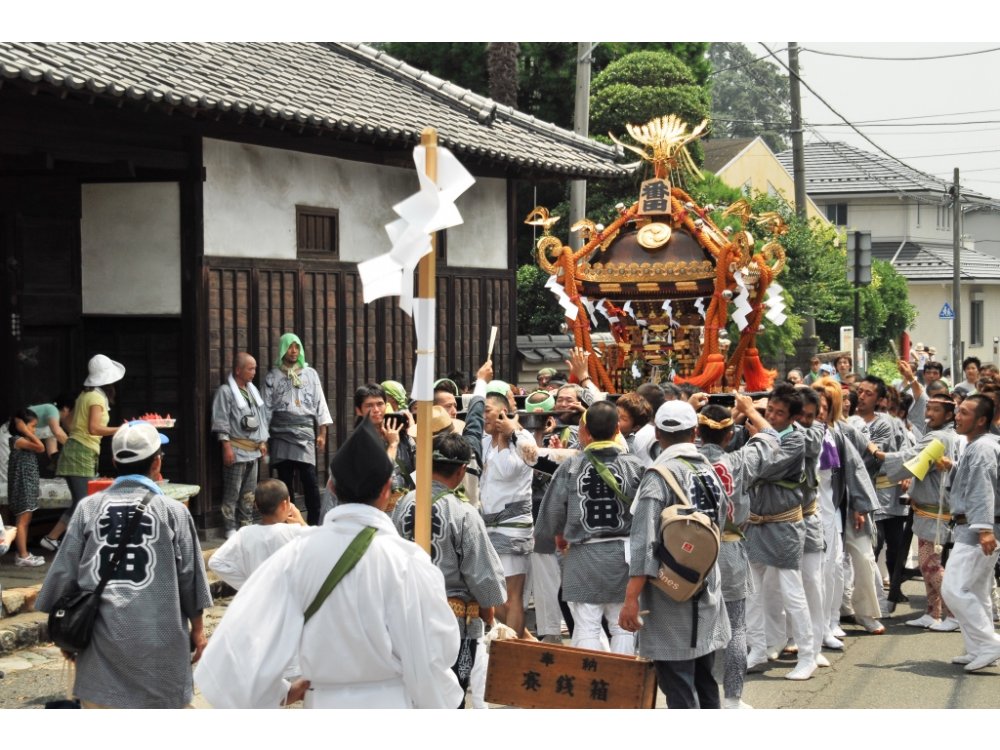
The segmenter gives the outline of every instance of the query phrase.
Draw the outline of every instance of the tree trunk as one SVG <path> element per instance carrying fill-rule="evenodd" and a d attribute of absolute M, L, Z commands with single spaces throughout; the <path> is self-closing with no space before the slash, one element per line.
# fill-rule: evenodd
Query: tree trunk
<path fill-rule="evenodd" d="M 492 99 L 501 104 L 517 108 L 518 57 L 520 45 L 516 42 L 505 43 L 489 43 L 487 47 L 487 60 L 489 79 L 489 92 Z"/>

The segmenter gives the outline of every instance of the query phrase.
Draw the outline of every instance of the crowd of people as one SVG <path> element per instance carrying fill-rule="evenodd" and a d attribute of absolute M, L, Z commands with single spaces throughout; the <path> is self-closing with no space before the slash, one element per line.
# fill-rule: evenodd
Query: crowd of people
<path fill-rule="evenodd" d="M 181 679 L 168 696 L 127 683 L 112 689 L 116 660 L 133 668 L 135 643 L 126 641 L 113 620 L 95 633 L 95 645 L 77 655 L 77 695 L 90 705 L 179 707 L 191 701 L 191 654 L 201 659 L 192 679 L 215 707 L 273 707 L 304 700 L 307 707 L 442 707 L 483 706 L 488 643 L 501 632 L 515 638 L 561 643 L 651 659 L 669 708 L 750 708 L 742 698 L 745 675 L 791 652 L 797 663 L 784 677 L 802 682 L 830 663 L 822 652 L 844 648 L 845 620 L 876 636 L 902 600 L 912 536 L 926 593 L 926 612 L 905 625 L 939 631 L 961 630 L 966 648 L 951 661 L 975 672 L 1000 660 L 993 590 L 997 551 L 997 470 L 1000 456 L 1000 380 L 996 368 L 969 357 L 963 387 L 951 388 L 939 363 L 899 361 L 897 382 L 854 374 L 848 357 L 791 376 L 758 401 L 746 394 L 706 394 L 671 382 L 647 383 L 614 398 L 599 392 L 588 374 L 588 352 L 574 348 L 565 371 L 542 369 L 530 393 L 495 378 L 491 362 L 485 362 L 467 388 L 459 372 L 435 382 L 431 435 L 422 435 L 401 382 L 367 383 L 354 393 L 355 427 L 334 455 L 325 491 L 317 487 L 316 458 L 331 420 L 320 382 L 295 334 L 286 334 L 260 392 L 255 388 L 256 360 L 243 351 L 214 399 L 212 428 L 222 446 L 226 543 L 212 556 L 211 567 L 239 591 L 206 647 L 200 611 L 211 602 L 190 515 L 165 512 L 154 488 L 164 437 L 144 424 L 124 425 L 113 434 L 116 484 L 79 504 L 38 602 L 43 611 L 74 585 L 94 584 L 102 560 L 142 501 L 147 515 L 135 553 L 150 565 L 111 575 L 116 617 L 138 611 L 180 623 L 167 648 Z M 695 596 L 679 600 L 663 592 L 663 571 L 679 564 L 665 548 L 665 518 L 676 505 L 693 506 L 717 532 L 718 559 L 697 578 Z M 416 455 L 421 440 L 432 441 L 431 555 L 416 547 Z M 140 574 L 181 591 L 180 609 L 151 604 Z M 30 439 L 32 415 L 22 414 L 15 449 L 42 452 L 43 444 Z M 305 519 L 292 502 L 296 474 L 304 491 Z M 257 480 L 265 454 L 279 478 Z M 152 548 L 166 536 L 173 540 L 173 555 Z"/>

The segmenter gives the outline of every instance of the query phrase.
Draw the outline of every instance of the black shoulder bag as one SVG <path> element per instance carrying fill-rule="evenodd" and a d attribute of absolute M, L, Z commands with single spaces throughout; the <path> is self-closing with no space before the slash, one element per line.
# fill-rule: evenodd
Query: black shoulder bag
<path fill-rule="evenodd" d="M 150 492 L 144 496 L 121 539 L 109 566 L 94 591 L 74 591 L 61 596 L 51 608 L 48 619 L 48 634 L 53 643 L 62 650 L 71 653 L 78 653 L 86 649 L 91 641 L 94 625 L 102 594 L 109 580 L 117 571 L 123 559 L 125 548 L 137 529 L 151 498 L 156 493 Z"/>

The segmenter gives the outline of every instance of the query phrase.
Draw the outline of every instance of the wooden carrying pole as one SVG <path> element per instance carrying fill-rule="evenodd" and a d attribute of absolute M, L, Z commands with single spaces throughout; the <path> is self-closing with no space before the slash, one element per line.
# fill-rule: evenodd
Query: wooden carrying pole
<path fill-rule="evenodd" d="M 430 554 L 431 544 L 431 461 L 433 448 L 432 415 L 433 402 L 420 400 L 418 404 L 417 419 L 416 496 L 414 528 L 414 541 Z M 436 278 L 436 236 L 431 234 L 431 250 L 420 261 L 418 267 L 418 298 L 434 300 L 435 296 Z M 437 183 L 437 130 L 428 126 L 421 132 L 421 145 L 426 149 L 426 174 L 432 182 Z M 434 340 L 430 344 L 433 349 Z"/>

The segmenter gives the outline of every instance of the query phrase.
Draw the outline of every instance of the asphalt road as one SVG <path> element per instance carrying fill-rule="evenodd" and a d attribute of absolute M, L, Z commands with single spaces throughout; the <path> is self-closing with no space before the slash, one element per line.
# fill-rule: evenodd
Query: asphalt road
<path fill-rule="evenodd" d="M 883 636 L 871 636 L 858 626 L 843 625 L 848 634 L 843 652 L 824 650 L 832 667 L 818 669 L 813 678 L 805 682 L 790 682 L 783 677 L 794 665 L 794 656 L 786 656 L 770 664 L 764 673 L 748 675 L 743 699 L 757 709 L 904 708 L 1000 708 L 1000 668 L 994 667 L 969 675 L 959 666 L 950 664 L 950 658 L 964 651 L 961 633 L 937 633 L 905 627 L 902 622 L 920 614 L 924 603 L 922 583 L 918 580 L 904 583 L 904 591 L 912 601 L 899 606 L 893 618 L 882 619 L 888 630 Z M 50 645 L 25 650 L 0 658 L 0 669 L 6 673 L 0 681 L 0 708 L 43 708 L 46 702 L 65 697 L 72 677 L 58 651 Z M 222 616 L 229 599 L 221 599 L 205 616 L 209 633 Z M 205 702 L 196 696 L 195 707 L 205 707 Z"/>

